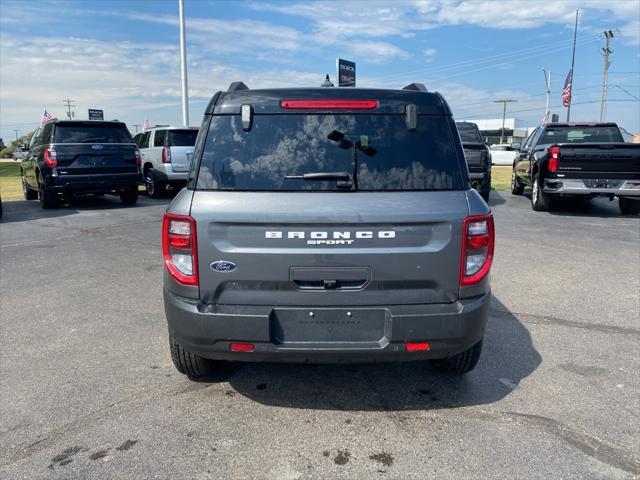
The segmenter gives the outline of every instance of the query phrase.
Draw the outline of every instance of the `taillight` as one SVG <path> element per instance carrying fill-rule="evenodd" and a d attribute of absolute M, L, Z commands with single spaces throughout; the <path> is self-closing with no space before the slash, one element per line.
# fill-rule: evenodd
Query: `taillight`
<path fill-rule="evenodd" d="M 378 100 L 282 100 L 280 104 L 282 108 L 286 109 L 305 110 L 369 110 L 377 108 L 378 104 Z"/>
<path fill-rule="evenodd" d="M 140 167 L 142 162 L 141 161 L 141 154 L 139 149 L 136 145 L 135 150 L 135 161 L 137 166 Z"/>
<path fill-rule="evenodd" d="M 44 150 L 44 165 L 50 168 L 55 168 L 57 165 L 57 153 L 54 147 L 49 147 Z"/>
<path fill-rule="evenodd" d="M 165 214 L 163 218 L 162 231 L 162 237 L 163 255 L 166 267 L 170 275 L 179 283 L 186 285 L 198 285 L 199 281 L 197 263 L 197 251 L 196 228 L 195 220 L 191 217 L 171 214 Z"/>
<path fill-rule="evenodd" d="M 495 237 L 494 224 L 492 214 L 466 217 L 463 224 L 462 252 L 460 280 L 460 286 L 470 286 L 478 283 L 486 277 L 490 270 L 493 258 Z"/>
<path fill-rule="evenodd" d="M 547 169 L 548 171 L 555 172 L 558 170 L 558 163 L 560 156 L 560 148 L 557 146 L 552 146 L 548 148 L 549 158 Z"/>
<path fill-rule="evenodd" d="M 162 154 L 162 163 L 171 163 L 171 153 L 169 148 L 165 147 L 163 147 Z"/>

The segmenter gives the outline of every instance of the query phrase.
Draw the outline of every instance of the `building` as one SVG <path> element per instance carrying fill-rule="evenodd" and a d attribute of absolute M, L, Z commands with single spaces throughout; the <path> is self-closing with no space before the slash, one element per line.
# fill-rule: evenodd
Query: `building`
<path fill-rule="evenodd" d="M 503 143 L 523 142 L 535 127 L 529 127 L 525 121 L 513 118 L 506 118 L 504 122 L 504 136 Z M 502 130 L 502 118 L 494 119 L 476 119 L 462 120 L 465 121 L 475 123 L 478 127 L 485 141 L 490 144 L 499 144 Z"/>

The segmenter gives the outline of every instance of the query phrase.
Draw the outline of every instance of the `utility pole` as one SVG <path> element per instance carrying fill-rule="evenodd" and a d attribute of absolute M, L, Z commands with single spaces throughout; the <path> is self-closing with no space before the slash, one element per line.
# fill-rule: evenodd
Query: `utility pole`
<path fill-rule="evenodd" d="M 135 128 L 135 132 L 137 135 L 139 128 L 140 127 L 142 126 L 139 124 L 135 124 L 133 125 Z"/>
<path fill-rule="evenodd" d="M 571 103 L 572 99 L 572 93 L 574 85 L 574 81 L 575 75 L 574 76 L 575 53 L 576 45 L 577 27 L 578 21 L 579 9 L 576 9 L 576 14 L 574 30 L 573 48 L 571 68 L 570 73 L 571 71 L 571 82 L 569 100 L 567 110 L 567 117 L 566 121 L 569 122 L 570 120 Z"/>
<path fill-rule="evenodd" d="M 178 0 L 179 4 L 179 15 L 180 37 L 181 67 L 182 91 L 182 108 L 183 126 L 189 126 L 188 96 L 187 71 L 186 48 L 185 27 L 185 23 L 184 0 Z"/>
<path fill-rule="evenodd" d="M 17 141 L 19 137 L 18 138 L 18 134 L 19 130 L 17 129 L 12 130 L 15 132 L 16 140 Z"/>
<path fill-rule="evenodd" d="M 611 63 L 609 60 L 609 55 L 614 52 L 610 48 L 610 41 L 614 36 L 613 31 L 609 30 L 604 32 L 606 40 L 606 47 L 602 49 L 603 54 L 604 58 L 603 79 L 601 95 L 600 122 L 604 122 L 606 111 L 606 106 L 608 91 L 608 70 Z"/>
<path fill-rule="evenodd" d="M 546 93 L 546 99 L 545 116 L 550 113 L 550 106 L 551 84 L 551 70 L 547 71 L 543 68 L 544 77 L 545 75 Z"/>
<path fill-rule="evenodd" d="M 502 125 L 500 141 L 499 143 L 502 144 L 503 142 L 505 130 L 506 108 L 507 103 L 510 103 L 517 102 L 517 100 L 511 99 L 504 99 L 500 100 L 494 101 L 494 103 L 503 103 L 503 108 Z"/>
<path fill-rule="evenodd" d="M 67 108 L 67 115 L 68 119 L 72 120 L 72 113 L 71 108 L 76 106 L 71 102 L 75 102 L 75 100 L 67 99 L 62 99 L 63 105 L 64 103 Z M 73 117 L 75 117 L 75 112 L 73 112 Z"/>

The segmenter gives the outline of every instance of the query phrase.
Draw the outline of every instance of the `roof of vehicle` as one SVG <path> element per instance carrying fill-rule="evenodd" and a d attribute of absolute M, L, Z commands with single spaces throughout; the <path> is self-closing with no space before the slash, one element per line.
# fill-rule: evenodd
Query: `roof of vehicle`
<path fill-rule="evenodd" d="M 583 126 L 606 127 L 618 127 L 617 123 L 609 122 L 600 123 L 598 122 L 556 122 L 554 123 L 549 123 L 543 126 L 546 127 L 570 127 Z"/>
<path fill-rule="evenodd" d="M 158 129 L 165 130 L 199 130 L 199 127 L 193 126 L 179 126 L 159 125 L 155 125 L 155 126 L 145 129 L 144 132 L 139 132 L 142 133 L 149 131 Z"/>
<path fill-rule="evenodd" d="M 121 121 L 115 120 L 106 121 L 102 120 L 60 120 L 55 118 L 45 123 L 53 123 L 63 125 L 67 124 L 70 125 L 125 125 L 125 123 Z"/>
<path fill-rule="evenodd" d="M 254 113 L 259 114 L 268 113 L 295 114 L 315 112 L 330 113 L 346 113 L 344 111 L 377 114 L 404 114 L 406 105 L 411 104 L 416 105 L 418 114 L 437 115 L 452 115 L 449 106 L 439 93 L 419 89 L 424 87 L 415 83 L 401 90 L 358 88 L 341 88 L 337 87 L 321 88 L 280 88 L 251 90 L 242 84 L 243 88 L 239 88 L 229 91 L 216 93 L 207 107 L 206 114 L 239 114 L 242 105 L 248 104 L 252 106 Z M 330 109 L 314 110 L 286 109 L 281 106 L 281 100 L 378 100 L 378 106 L 371 110 L 346 110 Z"/>

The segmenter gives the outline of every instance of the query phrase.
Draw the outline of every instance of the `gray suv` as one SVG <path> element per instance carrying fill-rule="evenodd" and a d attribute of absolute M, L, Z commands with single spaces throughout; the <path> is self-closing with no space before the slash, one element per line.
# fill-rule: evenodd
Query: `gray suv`
<path fill-rule="evenodd" d="M 353 362 L 431 360 L 438 369 L 462 374 L 473 369 L 479 359 L 490 303 L 489 272 L 493 259 L 494 227 L 489 207 L 471 186 L 462 146 L 448 105 L 440 94 L 427 92 L 422 84 L 412 84 L 400 90 L 318 88 L 251 90 L 238 81 L 225 92 L 217 92 L 208 105 L 196 144 L 187 184 L 169 206 L 163 220 L 164 298 L 173 362 L 179 371 L 193 378 L 211 373 L 222 361 Z"/>

